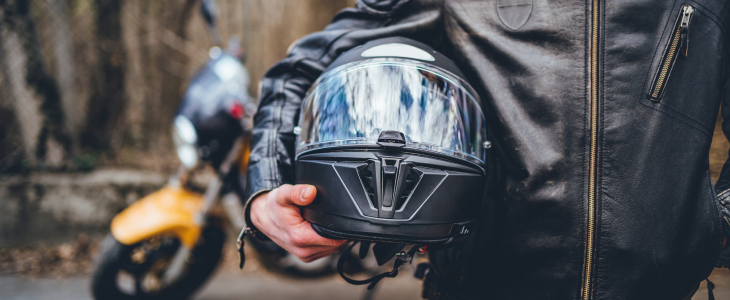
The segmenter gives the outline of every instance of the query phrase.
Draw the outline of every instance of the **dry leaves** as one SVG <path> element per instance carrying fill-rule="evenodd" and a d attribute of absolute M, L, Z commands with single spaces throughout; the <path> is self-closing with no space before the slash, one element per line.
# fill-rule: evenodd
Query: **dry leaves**
<path fill-rule="evenodd" d="M 31 247 L 7 249 L 0 249 L 0 275 L 13 274 L 17 274 L 33 276 L 42 276 L 63 277 L 73 275 L 85 274 L 90 271 L 92 254 L 98 244 L 95 242 L 91 242 L 86 234 L 80 234 L 75 243 L 65 243 L 58 246 L 50 247 Z"/>

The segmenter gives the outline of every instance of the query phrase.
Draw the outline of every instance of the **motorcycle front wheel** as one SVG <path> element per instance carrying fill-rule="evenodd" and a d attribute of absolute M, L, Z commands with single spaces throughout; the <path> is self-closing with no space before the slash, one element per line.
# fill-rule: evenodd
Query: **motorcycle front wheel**
<path fill-rule="evenodd" d="M 101 244 L 94 265 L 91 288 L 93 297 L 98 300 L 131 300 L 144 299 L 148 300 L 167 299 L 184 299 L 190 297 L 212 274 L 221 258 L 225 235 L 221 229 L 213 226 L 203 228 L 200 239 L 197 244 L 192 250 L 182 274 L 173 283 L 165 284 L 163 278 L 165 273 L 175 254 L 181 245 L 177 238 L 170 236 L 160 236 L 132 245 L 124 245 L 117 241 L 110 233 Z"/>

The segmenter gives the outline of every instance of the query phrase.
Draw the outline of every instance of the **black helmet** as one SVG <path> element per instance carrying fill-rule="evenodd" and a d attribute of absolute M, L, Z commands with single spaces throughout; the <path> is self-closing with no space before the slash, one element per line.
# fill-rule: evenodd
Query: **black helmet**
<path fill-rule="evenodd" d="M 329 66 L 312 86 L 302 104 L 299 125 L 294 132 L 299 135 L 296 148 L 296 182 L 316 186 L 318 193 L 313 203 L 302 208 L 302 215 L 319 235 L 331 238 L 423 245 L 440 245 L 464 239 L 479 214 L 485 186 L 485 149 L 490 147 L 486 138 L 485 119 L 480 107 L 480 100 L 453 62 L 424 44 L 400 36 L 372 41 L 344 53 Z"/>

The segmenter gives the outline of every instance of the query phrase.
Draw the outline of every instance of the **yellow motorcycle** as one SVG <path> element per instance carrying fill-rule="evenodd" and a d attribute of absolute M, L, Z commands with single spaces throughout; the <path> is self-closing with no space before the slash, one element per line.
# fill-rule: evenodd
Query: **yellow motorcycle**
<path fill-rule="evenodd" d="M 204 68 L 195 75 L 186 91 L 174 120 L 174 142 L 182 166 L 165 187 L 137 201 L 114 217 L 111 223 L 111 232 L 100 246 L 94 266 L 91 288 L 95 299 L 180 299 L 189 297 L 212 273 L 220 260 L 225 237 L 220 211 L 225 211 L 229 220 L 238 228 L 242 227 L 242 210 L 239 199 L 249 151 L 248 142 L 252 127 L 252 118 L 256 108 L 247 91 L 250 76 L 241 61 L 242 51 L 234 38 L 226 51 L 214 46 L 209 52 L 210 58 Z M 207 169 L 215 171 L 203 193 L 196 192 L 191 180 Z M 203 13 L 210 29 L 215 29 L 213 2 L 203 1 Z M 215 31 L 211 36 L 216 44 L 220 44 L 219 34 Z M 213 209 L 221 201 L 223 209 Z"/>

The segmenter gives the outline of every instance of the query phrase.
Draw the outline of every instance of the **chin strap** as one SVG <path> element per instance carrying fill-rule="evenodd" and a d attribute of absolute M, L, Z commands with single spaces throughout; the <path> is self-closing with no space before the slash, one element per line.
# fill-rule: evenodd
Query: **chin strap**
<path fill-rule="evenodd" d="M 715 300 L 713 290 L 715 287 L 714 283 L 713 283 L 708 279 L 710 278 L 706 278 L 708 293 L 708 300 Z"/>
<path fill-rule="evenodd" d="M 354 285 L 359 285 L 370 284 L 367 289 L 369 290 L 373 289 L 380 280 L 387 277 L 392 278 L 397 276 L 399 267 L 404 264 L 410 264 L 414 256 L 415 252 L 419 250 L 420 246 L 414 245 L 408 252 L 402 251 L 396 254 L 396 258 L 393 270 L 389 272 L 385 272 L 365 280 L 357 280 L 347 277 L 344 273 L 344 266 L 348 256 L 352 249 L 360 241 L 356 241 L 351 246 L 347 248 L 338 261 L 337 270 L 340 276 L 347 282 Z M 362 249 L 361 251 L 361 257 L 362 255 Z"/>

